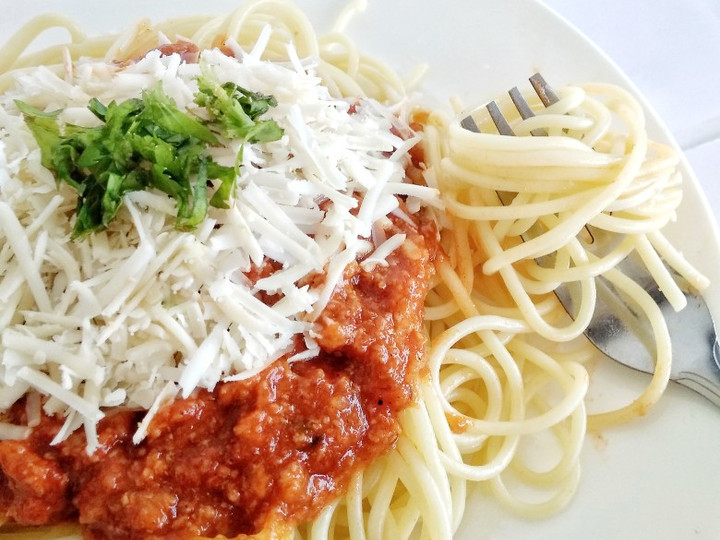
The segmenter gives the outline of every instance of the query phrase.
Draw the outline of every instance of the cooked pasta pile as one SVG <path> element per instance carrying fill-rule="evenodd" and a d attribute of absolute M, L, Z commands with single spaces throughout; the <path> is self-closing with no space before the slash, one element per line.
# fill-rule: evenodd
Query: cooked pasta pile
<path fill-rule="evenodd" d="M 472 113 L 481 133 L 469 132 L 459 124 L 466 114 L 424 113 L 417 97 L 410 99 L 399 76 L 381 62 L 363 54 L 343 32 L 349 10 L 332 33 L 319 38 L 306 16 L 294 6 L 281 0 L 260 0 L 242 6 L 229 15 L 172 19 L 154 25 L 147 21 L 118 36 L 88 37 L 70 20 L 54 16 L 35 19 L 10 39 L 0 60 L 0 89 L 8 90 L 17 76 L 44 64 L 60 74 L 72 74 L 71 63 L 84 55 L 118 63 L 141 56 L 148 50 L 183 36 L 202 50 L 222 46 L 229 37 L 246 51 L 261 50 L 265 61 L 301 64 L 319 77 L 334 97 L 367 97 L 392 106 L 396 115 L 418 128 L 424 157 L 423 181 L 440 191 L 445 210 L 432 209 L 440 227 L 441 255 L 437 258 L 426 309 L 428 375 L 420 385 L 417 404 L 402 413 L 402 433 L 394 449 L 355 477 L 347 493 L 320 513 L 314 522 L 300 525 L 289 535 L 298 538 L 407 538 L 419 529 L 421 538 L 450 539 L 462 520 L 468 490 L 480 483 L 501 502 L 524 516 L 543 517 L 561 510 L 572 497 L 579 480 L 579 456 L 588 427 L 601 428 L 628 421 L 645 413 L 660 397 L 668 382 L 672 354 L 667 329 L 657 306 L 643 290 L 614 267 L 624 256 L 636 251 L 677 310 L 685 301 L 665 263 L 700 290 L 708 284 L 663 237 L 660 229 L 673 219 L 682 194 L 676 150 L 648 140 L 641 109 L 630 93 L 602 83 L 559 88 L 560 101 L 545 109 L 532 95 L 525 96 L 537 114 L 527 121 L 518 118 L 508 98 L 497 101 L 518 137 L 500 136 L 482 110 Z M 582 335 L 595 309 L 597 276 L 602 276 L 631 297 L 652 324 L 657 355 L 655 374 L 640 397 L 618 410 L 588 415 L 584 401 L 590 379 L 584 365 L 595 353 Z M 57 25 L 68 30 L 73 42 L 31 54 L 24 51 L 37 35 Z M 578 310 L 570 319 L 552 292 L 562 283 L 578 283 L 581 291 Z M 522 448 L 539 435 L 551 439 L 555 459 L 537 466 Z M 612 236 L 608 253 L 596 256 L 587 247 L 599 234 Z M 511 203 L 503 206 L 497 193 L 514 196 Z M 547 129 L 547 137 L 528 136 L 536 128 Z"/>

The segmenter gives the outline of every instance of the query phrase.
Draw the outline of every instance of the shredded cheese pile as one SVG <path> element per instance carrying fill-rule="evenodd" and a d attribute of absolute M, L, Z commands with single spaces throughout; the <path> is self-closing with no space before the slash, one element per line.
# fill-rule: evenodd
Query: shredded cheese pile
<path fill-rule="evenodd" d="M 293 360 L 314 357 L 318 351 L 313 335 L 313 321 L 327 303 L 347 264 L 363 256 L 366 268 L 385 263 L 385 257 L 404 242 L 401 234 L 386 238 L 387 214 L 399 211 L 397 195 L 407 196 L 410 207 L 438 200 L 435 189 L 404 183 L 404 168 L 414 137 L 399 137 L 394 112 L 369 100 L 355 104 L 332 98 L 310 68 L 299 60 L 287 65 L 262 61 L 257 50 L 247 54 L 235 47 L 237 59 L 214 51 L 203 51 L 198 64 L 184 64 L 178 55 L 162 56 L 157 50 L 126 68 L 82 60 L 63 79 L 44 67 L 18 77 L 15 89 L 0 98 L 0 409 L 6 409 L 26 394 L 30 425 L 39 421 L 40 402 L 46 414 L 63 414 L 67 420 L 53 442 L 58 443 L 83 426 L 91 453 L 97 446 L 96 424 L 104 415 L 102 408 L 124 405 L 148 410 L 133 439 L 140 442 L 153 415 L 163 403 L 179 395 L 187 397 L 197 388 L 213 389 L 218 382 L 249 377 L 291 350 L 298 335 L 306 346 Z M 125 196 L 125 207 L 108 229 L 80 241 L 70 241 L 76 194 L 40 165 L 40 152 L 13 100 L 18 98 L 46 111 L 63 109 L 60 120 L 77 125 L 93 125 L 98 121 L 86 107 L 91 96 L 105 103 L 133 98 L 157 81 L 182 110 L 203 115 L 192 99 L 197 87 L 194 78 L 207 68 L 222 82 L 232 81 L 250 90 L 275 96 L 279 104 L 266 114 L 285 130 L 280 141 L 244 146 L 237 190 L 228 210 L 212 209 L 203 224 L 193 233 L 174 230 L 175 201 L 160 192 L 134 192 Z M 213 149 L 213 157 L 219 164 L 234 166 L 241 142 L 229 140 L 226 146 Z M 251 284 L 245 273 L 271 259 L 281 268 Z M 26 433 L 25 428 L 0 423 L 0 438 L 17 438 Z M 259 292 L 281 298 L 270 307 L 258 299 Z"/>

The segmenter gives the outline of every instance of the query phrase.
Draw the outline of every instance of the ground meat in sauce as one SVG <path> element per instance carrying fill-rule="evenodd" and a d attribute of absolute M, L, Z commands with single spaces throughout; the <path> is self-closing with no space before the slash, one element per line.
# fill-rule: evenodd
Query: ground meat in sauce
<path fill-rule="evenodd" d="M 365 273 L 357 263 L 351 264 L 319 322 L 321 355 L 311 361 L 292 363 L 279 361 L 249 380 L 218 385 L 214 392 L 201 391 L 187 400 L 178 400 L 161 409 L 153 421 L 146 439 L 136 447 L 130 440 L 141 415 L 133 411 L 116 412 L 102 421 L 98 428 L 101 447 L 91 456 L 86 455 L 84 434 L 77 432 L 57 447 L 48 444 L 62 424 L 61 419 L 45 418 L 27 441 L 0 441 L 0 509 L 14 521 L 29 525 L 79 520 L 88 539 L 185 538 L 192 535 L 216 536 L 256 533 L 271 521 L 304 522 L 344 490 L 353 472 L 392 447 L 399 433 L 398 413 L 411 402 L 423 352 L 422 318 L 431 258 L 426 234 L 394 217 L 393 228 L 408 235 L 406 244 L 388 257 L 389 264 Z M 15 407 L 16 422 L 22 420 L 24 407 Z"/>

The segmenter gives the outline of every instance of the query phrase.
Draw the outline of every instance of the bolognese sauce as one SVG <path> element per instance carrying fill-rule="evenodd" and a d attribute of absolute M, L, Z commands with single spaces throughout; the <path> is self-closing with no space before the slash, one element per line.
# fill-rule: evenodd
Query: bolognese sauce
<path fill-rule="evenodd" d="M 143 413 L 126 410 L 109 414 L 98 426 L 99 449 L 88 456 L 84 434 L 76 432 L 60 445 L 49 444 L 62 425 L 61 418 L 45 417 L 26 440 L 0 442 L 0 509 L 13 522 L 30 526 L 78 520 L 87 539 L 178 538 L 256 533 L 272 523 L 298 523 L 312 518 L 346 488 L 353 474 L 392 447 L 399 433 L 399 413 L 412 402 L 414 385 L 421 367 L 424 342 L 422 330 L 423 310 L 435 240 L 431 225 L 416 225 L 392 216 L 392 228 L 407 235 L 405 243 L 387 258 L 387 265 L 365 270 L 357 261 L 349 265 L 316 325 L 321 355 L 308 361 L 278 361 L 255 376 L 242 381 L 221 383 L 212 391 L 202 390 L 164 406 L 152 420 L 145 440 L 135 446 L 131 438 Z M 14 422 L 23 422 L 25 407 L 18 404 L 10 413 Z"/>

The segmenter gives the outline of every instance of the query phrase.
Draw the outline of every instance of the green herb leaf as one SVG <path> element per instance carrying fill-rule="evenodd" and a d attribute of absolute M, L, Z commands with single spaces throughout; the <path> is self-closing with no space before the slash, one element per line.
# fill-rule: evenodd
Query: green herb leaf
<path fill-rule="evenodd" d="M 51 168 L 53 153 L 53 149 L 61 140 L 60 132 L 57 123 L 57 116 L 62 112 L 59 110 L 47 113 L 19 100 L 15 100 L 16 105 L 24 116 L 27 124 L 34 136 L 40 148 L 41 154 L 41 162 L 44 167 Z"/>
<path fill-rule="evenodd" d="M 158 132 L 152 126 L 166 130 L 169 133 L 178 136 L 192 137 L 213 144 L 219 143 L 216 136 L 205 126 L 185 113 L 179 110 L 171 99 L 163 93 L 160 85 L 156 85 L 143 92 L 144 108 L 141 115 L 141 120 L 145 122 L 144 127 L 150 131 Z"/>
<path fill-rule="evenodd" d="M 208 177 L 218 179 L 220 183 L 210 201 L 211 206 L 219 208 L 229 208 L 228 201 L 234 196 L 236 173 L 235 168 L 222 166 L 210 160 L 207 165 L 207 173 Z"/>
<path fill-rule="evenodd" d="M 273 119 L 256 123 L 258 117 L 268 111 L 270 107 L 276 106 L 277 102 L 274 97 L 249 91 L 232 82 L 220 84 L 212 78 L 210 74 L 206 73 L 197 78 L 199 90 L 195 98 L 196 103 L 206 108 L 213 116 L 220 128 L 223 135 L 229 138 L 241 138 L 250 143 L 259 142 L 267 142 L 277 140 L 283 135 L 283 131 Z"/>

